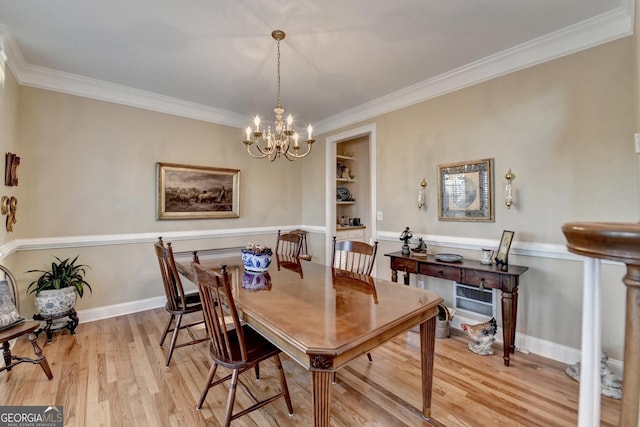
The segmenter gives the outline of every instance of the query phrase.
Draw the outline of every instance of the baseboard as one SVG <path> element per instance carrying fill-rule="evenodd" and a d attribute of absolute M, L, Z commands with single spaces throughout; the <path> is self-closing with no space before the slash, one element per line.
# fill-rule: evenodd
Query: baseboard
<path fill-rule="evenodd" d="M 106 306 L 78 311 L 78 316 L 81 323 L 89 322 L 111 318 L 163 307 L 165 306 L 166 300 L 165 296 L 151 298 Z"/>

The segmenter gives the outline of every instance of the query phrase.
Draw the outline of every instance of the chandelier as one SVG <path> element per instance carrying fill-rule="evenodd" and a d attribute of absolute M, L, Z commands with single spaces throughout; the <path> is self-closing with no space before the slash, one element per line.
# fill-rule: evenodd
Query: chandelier
<path fill-rule="evenodd" d="M 276 104 L 274 108 L 275 116 L 275 121 L 273 130 L 268 125 L 266 132 L 260 129 L 260 119 L 257 115 L 254 120 L 255 129 L 252 131 L 250 126 L 246 128 L 246 138 L 243 142 L 246 146 L 248 154 L 255 158 L 267 158 L 272 162 L 278 157 L 283 156 L 291 161 L 300 158 L 306 157 L 311 151 L 312 145 L 315 141 L 312 137 L 313 128 L 310 124 L 307 129 L 307 137 L 306 141 L 307 147 L 305 153 L 300 153 L 300 145 L 299 136 L 293 127 L 293 118 L 290 113 L 286 120 L 286 125 L 283 119 L 284 109 L 280 102 L 280 41 L 284 39 L 286 35 L 284 31 L 278 30 L 274 30 L 271 34 L 273 39 L 277 41 L 277 97 Z M 258 153 L 252 152 L 251 147 L 254 143 Z"/>

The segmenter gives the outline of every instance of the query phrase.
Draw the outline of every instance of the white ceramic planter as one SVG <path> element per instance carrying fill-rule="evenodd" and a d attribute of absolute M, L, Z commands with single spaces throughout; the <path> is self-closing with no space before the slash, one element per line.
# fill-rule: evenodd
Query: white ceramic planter
<path fill-rule="evenodd" d="M 35 306 L 39 314 L 43 316 L 56 316 L 68 312 L 73 306 L 77 297 L 74 287 L 69 287 L 67 288 L 41 291 L 34 299 Z"/>

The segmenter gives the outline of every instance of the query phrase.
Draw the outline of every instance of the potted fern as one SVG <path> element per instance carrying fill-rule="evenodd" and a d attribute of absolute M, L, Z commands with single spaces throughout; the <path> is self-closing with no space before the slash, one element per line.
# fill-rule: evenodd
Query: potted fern
<path fill-rule="evenodd" d="M 35 294 L 34 303 L 39 314 L 43 316 L 57 316 L 69 312 L 75 303 L 77 297 L 83 298 L 85 286 L 92 293 L 91 285 L 84 279 L 86 272 L 87 265 L 77 264 L 78 255 L 72 260 L 69 258 L 62 260 L 56 257 L 49 270 L 30 270 L 26 273 L 41 273 L 37 279 L 30 283 L 27 289 L 30 294 Z"/>

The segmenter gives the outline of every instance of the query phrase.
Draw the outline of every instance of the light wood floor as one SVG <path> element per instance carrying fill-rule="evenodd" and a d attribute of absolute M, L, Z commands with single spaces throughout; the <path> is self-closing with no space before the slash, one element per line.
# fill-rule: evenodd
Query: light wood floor
<path fill-rule="evenodd" d="M 218 426 L 224 411 L 227 390 L 224 385 L 211 390 L 201 412 L 194 409 L 209 366 L 206 343 L 176 350 L 170 369 L 164 366 L 165 352 L 157 343 L 167 317 L 163 308 L 116 318 L 79 325 L 75 337 L 60 331 L 48 345 L 43 334 L 39 339 L 54 374 L 54 380 L 48 381 L 39 366 L 22 364 L 0 375 L 0 405 L 64 405 L 65 426 Z M 436 340 L 432 425 L 458 426 L 576 426 L 577 417 L 578 384 L 564 373 L 564 365 L 541 357 L 516 353 L 509 368 L 503 365 L 500 345 L 493 356 L 479 356 L 467 350 L 467 337 L 458 333 L 449 338 Z M 373 364 L 364 356 L 339 372 L 337 383 L 333 385 L 332 426 L 429 426 L 420 419 L 421 396 L 418 334 L 408 332 L 372 352 Z M 296 415 L 289 417 L 282 399 L 233 422 L 233 426 L 298 426 L 311 425 L 310 375 L 284 355 L 283 361 Z M 255 382 L 252 372 L 244 374 L 245 383 L 259 396 L 279 388 L 272 361 L 261 364 L 261 381 Z M 601 425 L 610 426 L 617 424 L 619 401 L 603 397 Z M 16 344 L 16 354 L 31 354 L 29 343 L 25 339 Z M 247 396 L 239 389 L 235 408 L 247 406 Z"/>

